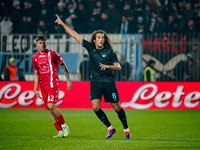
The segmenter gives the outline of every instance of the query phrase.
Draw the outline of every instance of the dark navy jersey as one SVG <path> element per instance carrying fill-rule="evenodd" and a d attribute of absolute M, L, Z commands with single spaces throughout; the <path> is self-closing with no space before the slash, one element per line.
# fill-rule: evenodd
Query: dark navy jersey
<path fill-rule="evenodd" d="M 117 62 L 119 62 L 119 61 L 115 53 L 116 52 L 111 49 L 96 49 L 92 48 L 92 44 L 87 41 L 83 39 L 82 44 L 83 47 L 85 47 L 89 54 L 90 62 L 90 67 L 91 71 L 90 78 L 91 81 L 103 81 L 105 82 L 114 81 L 114 76 L 111 69 L 109 69 L 101 70 L 100 63 L 104 64 L 105 65 L 112 65 Z"/>

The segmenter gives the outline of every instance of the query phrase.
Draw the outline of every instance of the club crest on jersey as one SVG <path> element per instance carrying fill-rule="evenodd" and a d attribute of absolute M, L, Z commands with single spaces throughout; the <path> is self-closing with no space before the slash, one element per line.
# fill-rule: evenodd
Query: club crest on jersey
<path fill-rule="evenodd" d="M 103 54 L 102 57 L 106 57 L 106 54 Z"/>
<path fill-rule="evenodd" d="M 40 55 L 39 58 L 46 57 L 46 55 Z"/>

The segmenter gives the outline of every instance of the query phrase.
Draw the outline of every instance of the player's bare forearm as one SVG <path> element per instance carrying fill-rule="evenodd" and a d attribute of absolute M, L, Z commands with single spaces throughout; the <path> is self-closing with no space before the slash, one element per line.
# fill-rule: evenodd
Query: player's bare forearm
<path fill-rule="evenodd" d="M 114 70 L 118 71 L 116 70 L 121 70 L 121 67 L 119 63 L 114 63 L 114 65 L 105 65 L 101 63 L 100 64 L 99 66 L 101 67 L 101 70 L 109 69 Z"/>
<path fill-rule="evenodd" d="M 35 92 L 38 88 L 39 82 L 39 76 L 37 71 L 35 71 L 34 78 L 34 90 Z"/>
<path fill-rule="evenodd" d="M 62 68 L 67 79 L 67 88 L 69 91 L 70 93 L 73 88 L 72 83 L 71 83 L 68 69 L 65 63 L 64 62 L 60 64 L 61 69 Z"/>
<path fill-rule="evenodd" d="M 82 39 L 76 31 L 72 29 L 64 23 L 63 22 L 59 17 L 60 16 L 56 15 L 57 16 L 57 20 L 56 18 L 55 23 L 56 23 L 63 26 L 64 28 L 69 34 L 71 36 L 76 40 L 78 40 L 76 41 L 82 45 Z"/>
<path fill-rule="evenodd" d="M 78 34 L 78 33 L 65 24 L 63 23 L 62 25 L 64 28 L 69 34 L 71 36 L 76 40 L 78 40 L 76 41 L 82 45 L 82 39 Z"/>
<path fill-rule="evenodd" d="M 42 98 L 38 91 L 37 91 L 39 83 L 39 76 L 37 71 L 35 71 L 34 80 L 34 93 L 35 93 L 37 97 L 42 99 Z"/>
<path fill-rule="evenodd" d="M 70 78 L 68 69 L 65 63 L 64 62 L 60 64 L 60 66 L 63 70 L 64 72 L 65 77 L 66 76 L 67 81 L 70 81 Z"/>

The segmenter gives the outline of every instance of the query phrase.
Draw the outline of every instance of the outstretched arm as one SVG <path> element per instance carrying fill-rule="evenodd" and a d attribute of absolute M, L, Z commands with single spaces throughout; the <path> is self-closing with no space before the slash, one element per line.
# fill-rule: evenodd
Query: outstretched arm
<path fill-rule="evenodd" d="M 55 20 L 55 24 L 56 23 L 63 26 L 64 28 L 69 34 L 71 36 L 76 40 L 78 41 L 76 42 L 79 42 L 82 46 L 82 39 L 77 32 L 72 29 L 64 23 L 63 22 L 56 13 L 57 19 Z"/>
<path fill-rule="evenodd" d="M 73 87 L 71 82 L 68 69 L 65 63 L 64 62 L 60 64 L 61 69 L 62 68 L 67 79 L 67 88 L 69 91 L 70 92 L 71 91 Z"/>

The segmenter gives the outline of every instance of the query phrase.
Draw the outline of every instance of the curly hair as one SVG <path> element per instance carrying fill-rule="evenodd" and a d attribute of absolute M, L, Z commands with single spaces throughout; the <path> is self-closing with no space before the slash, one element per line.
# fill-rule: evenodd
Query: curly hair
<path fill-rule="evenodd" d="M 97 48 L 95 47 L 95 43 L 94 40 L 96 40 L 96 34 L 100 33 L 104 34 L 105 38 L 104 47 L 108 49 L 113 49 L 112 46 L 110 39 L 108 37 L 106 32 L 102 30 L 97 30 L 93 32 L 91 37 L 90 42 L 91 43 L 93 48 Z"/>

